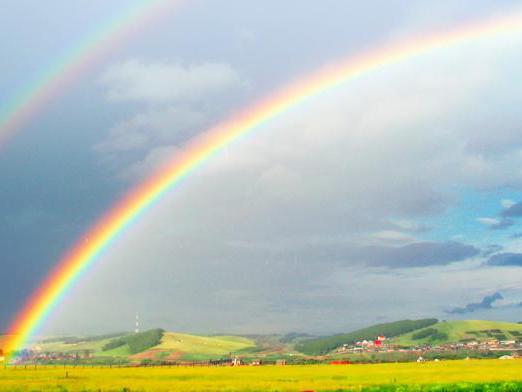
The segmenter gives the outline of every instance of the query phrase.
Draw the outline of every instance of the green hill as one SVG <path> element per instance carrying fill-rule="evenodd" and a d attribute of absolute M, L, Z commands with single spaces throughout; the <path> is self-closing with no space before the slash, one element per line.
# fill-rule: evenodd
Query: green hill
<path fill-rule="evenodd" d="M 379 335 L 383 335 L 390 337 L 401 335 L 413 331 L 428 327 L 437 323 L 438 319 L 423 319 L 419 320 L 404 320 L 388 323 L 379 324 L 344 334 L 340 334 L 331 336 L 318 338 L 302 341 L 295 346 L 297 350 L 309 355 L 323 355 L 328 353 L 338 347 L 344 344 L 351 344 L 357 341 L 364 340 L 373 340 Z"/>
<path fill-rule="evenodd" d="M 256 345 L 254 341 L 243 337 L 235 336 L 199 336 L 180 333 L 166 332 L 160 344 L 153 349 L 162 351 L 164 356 L 167 353 L 177 354 L 181 359 L 203 359 L 218 358 L 250 348 L 254 348 Z"/>
<path fill-rule="evenodd" d="M 403 346 L 414 346 L 424 344 L 441 344 L 451 342 L 483 341 L 491 339 L 504 340 L 522 340 L 522 324 L 504 322 L 481 320 L 465 320 L 461 321 L 443 321 L 422 329 L 403 334 L 392 339 L 391 343 Z"/>
<path fill-rule="evenodd" d="M 112 334 L 81 337 L 60 337 L 43 340 L 33 345 L 33 348 L 36 348 L 44 352 L 50 352 L 77 353 L 88 351 L 96 355 L 121 356 L 129 355 L 122 352 L 119 349 L 118 352 L 104 352 L 103 347 L 115 338 L 128 335 L 128 333 L 121 332 L 123 333 Z"/>
<path fill-rule="evenodd" d="M 452 342 L 483 341 L 493 339 L 522 341 L 522 324 L 481 320 L 447 321 L 439 322 L 435 319 L 423 319 L 419 320 L 405 320 L 375 325 L 348 333 L 316 338 L 312 338 L 298 334 L 280 335 L 254 335 L 245 337 L 235 336 L 203 336 L 169 332 L 158 329 L 146 331 L 138 334 L 124 333 L 86 337 L 65 337 L 42 340 L 32 346 L 44 352 L 83 353 L 87 351 L 96 358 L 103 361 L 110 360 L 138 361 L 149 360 L 203 360 L 224 358 L 231 354 L 265 359 L 283 357 L 303 358 L 303 354 L 310 355 L 326 355 L 344 344 L 350 344 L 362 340 L 373 340 L 379 335 L 386 335 L 389 343 L 400 346 L 409 347 L 427 344 L 442 344 Z"/>
<path fill-rule="evenodd" d="M 206 359 L 221 358 L 231 353 L 245 352 L 256 348 L 256 342 L 249 338 L 234 336 L 202 336 L 179 333 L 168 332 L 158 329 L 154 329 L 136 334 L 125 333 L 84 337 L 60 337 L 43 340 L 32 346 L 44 352 L 82 353 L 88 351 L 96 357 L 110 357 L 129 358 L 137 360 L 142 359 L 160 359 L 164 358 L 171 359 L 202 360 Z"/>

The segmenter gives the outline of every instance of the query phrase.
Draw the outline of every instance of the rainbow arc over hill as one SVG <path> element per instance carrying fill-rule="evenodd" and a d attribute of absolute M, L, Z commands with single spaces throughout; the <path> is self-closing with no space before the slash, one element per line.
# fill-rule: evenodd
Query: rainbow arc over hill
<path fill-rule="evenodd" d="M 336 62 L 286 86 L 255 105 L 248 107 L 238 114 L 205 132 L 187 144 L 184 150 L 153 175 L 128 193 L 123 199 L 118 202 L 78 240 L 76 244 L 66 253 L 40 287 L 30 298 L 11 325 L 10 334 L 3 351 L 12 352 L 24 346 L 37 331 L 66 294 L 69 289 L 95 261 L 104 250 L 149 208 L 169 191 L 224 148 L 241 137 L 260 128 L 268 122 L 311 97 L 373 71 L 411 58 L 438 49 L 488 37 L 522 31 L 522 12 L 505 17 L 484 20 L 454 29 L 391 43 Z"/>
<path fill-rule="evenodd" d="M 1 148 L 13 133 L 18 130 L 58 96 L 83 74 L 100 62 L 124 42 L 135 36 L 142 28 L 153 25 L 154 21 L 172 13 L 172 11 L 181 5 L 182 0 L 142 0 L 133 4 L 111 19 L 102 24 L 70 51 L 55 61 L 53 65 L 47 69 L 37 81 L 23 90 L 5 107 L 0 109 L 0 146 Z"/>

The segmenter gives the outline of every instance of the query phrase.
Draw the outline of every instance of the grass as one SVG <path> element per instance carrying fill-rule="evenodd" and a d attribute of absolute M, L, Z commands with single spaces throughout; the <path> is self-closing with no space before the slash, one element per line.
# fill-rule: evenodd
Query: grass
<path fill-rule="evenodd" d="M 227 367 L 131 368 L 86 368 L 40 367 L 35 370 L 29 367 L 0 369 L 0 391 L 124 391 L 164 391 L 301 391 L 305 390 L 326 391 L 355 390 L 396 390 L 397 385 L 404 391 L 412 390 L 421 391 L 435 390 L 439 391 L 466 390 L 511 391 L 520 390 L 522 383 L 487 386 L 466 384 L 469 383 L 492 383 L 522 381 L 522 361 L 479 360 L 475 361 L 450 361 L 442 362 L 336 366 L 326 365 L 241 367 L 237 368 Z"/>
<path fill-rule="evenodd" d="M 235 336 L 211 336 L 213 337 L 192 335 L 179 333 L 166 332 L 163 336 L 162 343 L 154 348 L 158 349 L 184 353 L 181 358 L 190 359 L 202 359 L 218 357 L 243 350 L 247 348 L 255 346 L 255 342 L 246 338 Z"/>
<path fill-rule="evenodd" d="M 58 341 L 46 343 L 42 343 L 36 344 L 45 352 L 77 352 L 85 350 L 89 350 L 93 352 L 101 352 L 103 346 L 107 343 L 112 340 L 111 338 L 94 341 L 88 341 L 76 343 L 66 343 L 62 341 Z"/>
<path fill-rule="evenodd" d="M 153 347 L 165 356 L 168 352 L 180 354 L 179 358 L 189 360 L 202 360 L 219 358 L 230 353 L 239 352 L 246 349 L 255 347 L 256 343 L 252 340 L 247 338 L 236 336 L 201 336 L 178 333 L 165 332 L 160 345 Z M 45 352 L 82 352 L 85 350 L 90 350 L 92 354 L 98 357 L 128 357 L 131 353 L 127 344 L 111 350 L 103 351 L 102 349 L 104 345 L 110 342 L 112 338 L 94 340 L 76 343 L 68 343 L 59 340 L 55 341 L 41 342 L 37 345 Z"/>
<path fill-rule="evenodd" d="M 458 342 L 462 340 L 476 340 L 481 341 L 494 338 L 494 336 L 483 331 L 494 330 L 500 330 L 502 335 L 509 339 L 520 340 L 520 337 L 512 334 L 512 331 L 522 333 L 522 324 L 481 320 L 466 320 L 462 321 L 452 321 L 440 322 L 430 327 L 448 335 L 448 338 L 444 341 Z M 415 331 L 397 337 L 392 339 L 392 343 L 407 346 L 416 345 L 431 342 L 429 337 L 422 339 L 413 339 L 413 335 L 420 331 Z"/>

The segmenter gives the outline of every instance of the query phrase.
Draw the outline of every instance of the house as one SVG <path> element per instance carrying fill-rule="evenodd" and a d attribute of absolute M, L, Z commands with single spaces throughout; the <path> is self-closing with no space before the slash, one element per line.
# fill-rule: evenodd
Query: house
<path fill-rule="evenodd" d="M 490 339 L 485 342 L 487 344 L 485 345 L 492 346 L 497 346 L 499 343 L 500 342 L 496 339 Z"/>

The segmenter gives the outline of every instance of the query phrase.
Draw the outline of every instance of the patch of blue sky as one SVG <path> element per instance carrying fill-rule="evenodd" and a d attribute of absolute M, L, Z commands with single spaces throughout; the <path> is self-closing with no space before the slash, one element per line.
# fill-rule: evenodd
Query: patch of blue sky
<path fill-rule="evenodd" d="M 520 231 L 522 222 L 513 218 L 513 225 L 502 228 L 495 228 L 494 220 L 502 221 L 501 211 L 506 208 L 503 204 L 520 201 L 520 192 L 510 189 L 499 189 L 484 191 L 479 191 L 471 189 L 459 189 L 456 193 L 456 201 L 444 213 L 426 218 L 418 222 L 431 228 L 430 230 L 420 234 L 423 240 L 442 241 L 448 241 L 452 240 L 472 244 L 478 247 L 483 247 L 493 244 L 502 244 L 509 240 L 512 235 Z"/>

